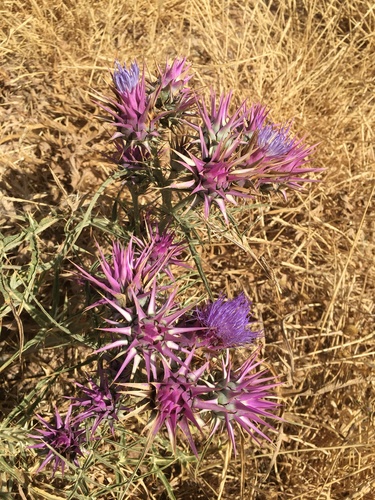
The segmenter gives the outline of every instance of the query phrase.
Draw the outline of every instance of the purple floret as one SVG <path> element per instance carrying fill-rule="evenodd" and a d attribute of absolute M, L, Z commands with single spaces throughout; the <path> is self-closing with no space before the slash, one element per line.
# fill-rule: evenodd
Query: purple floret
<path fill-rule="evenodd" d="M 115 69 L 113 75 L 113 81 L 117 90 L 122 93 L 127 92 L 131 92 L 137 84 L 139 80 L 140 71 L 138 66 L 136 62 L 132 63 L 129 69 L 126 69 L 126 63 L 122 67 L 119 61 L 115 61 Z"/>
<path fill-rule="evenodd" d="M 196 314 L 200 325 L 207 328 L 205 330 L 201 330 L 197 333 L 203 340 L 204 344 L 209 348 L 214 349 L 218 349 L 229 348 L 252 343 L 259 337 L 260 331 L 253 331 L 250 327 L 250 309 L 251 303 L 242 292 L 239 296 L 231 300 L 226 300 L 223 296 L 219 297 L 216 301 L 207 305 L 202 309 L 198 309 Z"/>

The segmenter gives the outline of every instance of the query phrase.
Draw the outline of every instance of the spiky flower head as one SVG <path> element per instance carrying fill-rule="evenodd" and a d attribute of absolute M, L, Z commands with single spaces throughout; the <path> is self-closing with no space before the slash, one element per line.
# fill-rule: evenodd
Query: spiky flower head
<path fill-rule="evenodd" d="M 122 363 L 116 375 L 115 380 L 119 378 L 126 368 L 132 364 L 132 372 L 133 376 L 141 363 L 141 369 L 145 369 L 148 381 L 156 377 L 161 364 L 166 365 L 171 362 L 179 363 L 180 359 L 175 352 L 183 356 L 186 351 L 184 334 L 193 330 L 191 326 L 178 325 L 178 320 L 185 315 L 188 309 L 179 307 L 175 300 L 177 289 L 168 290 L 164 303 L 161 298 L 157 296 L 157 289 L 154 285 L 147 306 L 134 296 L 135 312 L 133 316 L 129 315 L 128 311 L 120 306 L 114 301 L 108 301 L 113 309 L 119 313 L 117 320 L 107 320 L 112 326 L 100 329 L 111 334 L 114 339 L 96 352 L 115 352 L 117 357 L 121 354 Z"/>
<path fill-rule="evenodd" d="M 127 143 L 131 142 L 134 143 L 136 142 L 145 144 L 146 140 L 155 134 L 152 128 L 152 123 L 149 122 L 149 99 L 146 92 L 144 75 L 136 86 L 130 91 L 120 93 L 120 101 L 117 106 L 117 112 L 114 116 L 114 125 L 119 128 L 115 138 L 123 138 Z"/>
<path fill-rule="evenodd" d="M 65 468 L 67 462 L 71 461 L 79 468 L 77 457 L 83 455 L 81 446 L 85 441 L 85 429 L 79 429 L 78 423 L 73 421 L 71 417 L 73 406 L 70 406 L 64 420 L 63 421 L 57 408 L 55 408 L 55 424 L 49 423 L 39 415 L 36 416 L 47 430 L 39 429 L 35 430 L 40 434 L 30 435 L 33 439 L 40 440 L 40 443 L 30 446 L 30 448 L 39 449 L 47 452 L 47 456 L 37 470 L 39 473 L 49 462 L 54 461 L 53 472 L 53 477 L 60 467 L 63 475 Z"/>
<path fill-rule="evenodd" d="M 250 308 L 251 304 L 243 292 L 235 298 L 231 300 L 225 300 L 225 296 L 220 296 L 217 300 L 196 311 L 198 324 L 206 328 L 198 331 L 197 334 L 202 340 L 202 344 L 211 349 L 222 349 L 234 347 L 252 343 L 259 337 L 260 332 L 251 330 Z"/>
<path fill-rule="evenodd" d="M 118 61 L 116 61 L 115 70 L 112 76 L 113 82 L 112 89 L 116 97 L 104 97 L 100 98 L 99 106 L 112 116 L 112 125 L 116 127 L 117 131 L 112 137 L 116 144 L 117 149 L 125 150 L 130 146 L 141 144 L 150 151 L 151 143 L 158 135 L 154 128 L 152 120 L 150 116 L 150 98 L 146 90 L 145 76 L 144 71 L 141 77 L 139 68 L 136 62 L 132 63 L 130 69 L 126 69 L 126 64 L 122 68 Z"/>
<path fill-rule="evenodd" d="M 248 169 L 236 168 L 245 162 L 246 157 L 251 153 L 244 151 L 245 157 L 239 156 L 236 153 L 241 141 L 241 136 L 234 140 L 229 146 L 224 142 L 218 143 L 210 155 L 203 129 L 199 127 L 199 141 L 200 151 L 196 154 L 189 151 L 185 154 L 176 151 L 176 154 L 181 158 L 180 163 L 188 173 L 181 181 L 173 182 L 170 186 L 171 189 L 185 190 L 189 193 L 193 200 L 191 204 L 193 207 L 199 200 L 203 201 L 205 218 L 209 217 L 210 208 L 213 202 L 218 206 L 223 215 L 226 222 L 228 223 L 228 218 L 226 210 L 226 203 L 237 204 L 235 197 L 249 198 L 249 195 L 242 188 L 237 185 L 237 181 L 246 177 Z"/>
<path fill-rule="evenodd" d="M 187 264 L 183 262 L 181 257 L 186 247 L 185 243 L 177 240 L 176 234 L 170 227 L 169 222 L 161 232 L 158 222 L 148 214 L 145 219 L 145 229 L 147 236 L 147 240 L 152 248 L 149 259 L 147 272 L 153 269 L 155 265 L 159 268 L 161 262 L 161 271 L 165 272 L 172 281 L 174 281 L 174 277 L 171 270 L 171 266 L 173 265 L 190 269 L 191 267 Z"/>
<path fill-rule="evenodd" d="M 162 379 L 160 376 L 149 384 L 122 384 L 129 387 L 127 394 L 132 395 L 131 389 L 136 389 L 135 394 L 142 395 L 150 401 L 149 406 L 152 410 L 152 418 L 150 422 L 147 426 L 150 430 L 147 443 L 146 448 L 150 446 L 155 437 L 165 424 L 173 451 L 174 453 L 176 449 L 176 437 L 178 428 L 182 431 L 195 455 L 198 455 L 195 443 L 190 430 L 191 424 L 201 432 L 201 424 L 203 423 L 194 407 L 194 402 L 197 397 L 210 391 L 206 385 L 198 383 L 209 364 L 207 363 L 197 369 L 193 370 L 190 365 L 195 355 L 194 349 L 178 368 L 172 370 L 166 363 L 162 372 Z"/>
<path fill-rule="evenodd" d="M 101 248 L 98 247 L 100 257 L 99 260 L 101 274 L 92 274 L 79 266 L 76 266 L 79 271 L 81 277 L 88 281 L 104 298 L 97 301 L 88 307 L 92 308 L 100 304 L 107 303 L 106 298 L 111 297 L 115 298 L 120 303 L 126 305 L 131 298 L 129 291 L 131 286 L 134 293 L 140 292 L 143 288 L 141 272 L 137 272 L 144 266 L 142 249 L 140 254 L 136 251 L 142 248 L 141 242 L 133 236 L 126 247 L 124 248 L 117 242 L 113 242 L 112 247 L 112 263 L 108 262 Z"/>
<path fill-rule="evenodd" d="M 304 177 L 306 173 L 322 171 L 320 168 L 312 168 L 306 167 L 309 161 L 309 156 L 314 150 L 314 146 L 307 146 L 303 140 L 292 136 L 291 131 L 291 121 L 283 125 L 278 125 L 267 119 L 269 111 L 263 106 L 258 104 L 247 110 L 247 125 L 243 132 L 246 139 L 255 143 L 250 155 L 245 159 L 244 166 L 249 169 L 246 182 L 257 190 L 268 191 L 281 188 L 301 189 L 302 185 L 307 182 L 314 182 L 314 179 Z"/>
<path fill-rule="evenodd" d="M 147 303 L 153 287 L 163 275 L 167 275 L 170 280 L 174 280 L 171 269 L 171 265 L 180 265 L 186 267 L 185 263 L 178 258 L 185 248 L 185 244 L 175 241 L 175 234 L 167 228 L 160 232 L 156 223 L 146 219 L 147 236 L 144 240 L 133 236 L 124 248 L 119 242 L 113 242 L 111 262 L 108 262 L 102 250 L 98 247 L 100 257 L 99 262 L 102 275 L 94 275 L 76 265 L 82 277 L 88 281 L 91 285 L 108 298 L 114 298 L 120 306 L 124 307 L 130 315 L 134 312 L 134 300 L 138 297 L 141 304 Z M 94 307 L 99 304 L 108 303 L 105 299 L 100 299 L 89 307 Z"/>
<path fill-rule="evenodd" d="M 177 58 L 171 63 L 167 62 L 164 69 L 158 67 L 159 75 L 156 80 L 150 84 L 150 97 L 154 110 L 154 123 L 159 124 L 163 127 L 170 128 L 181 123 L 182 119 L 185 115 L 195 103 L 195 98 L 191 90 L 187 85 L 192 76 L 189 72 L 191 65 L 186 63 L 186 58 Z"/>
<path fill-rule="evenodd" d="M 113 423 L 118 420 L 119 413 L 129 410 L 121 402 L 122 395 L 118 392 L 115 383 L 109 386 L 107 374 L 100 365 L 98 369 L 99 382 L 99 386 L 92 378 L 88 378 L 88 386 L 76 382 L 77 387 L 81 389 L 83 396 L 70 398 L 73 402 L 71 404 L 82 411 L 74 418 L 76 423 L 84 422 L 90 419 L 94 419 L 91 429 L 91 436 L 94 435 L 99 425 L 104 421 L 108 421 L 113 435 L 114 433 L 114 427 Z"/>
<path fill-rule="evenodd" d="M 198 132 L 202 129 L 204 139 L 207 152 L 206 157 L 212 157 L 218 146 L 227 148 L 231 146 L 234 141 L 239 138 L 241 132 L 245 125 L 244 103 L 240 106 L 231 115 L 230 110 L 230 106 L 232 95 L 232 91 L 226 95 L 222 94 L 217 100 L 216 94 L 211 90 L 210 103 L 210 109 L 208 109 L 203 99 L 197 98 L 198 118 L 203 121 L 203 126 L 190 123 L 190 126 Z M 239 145 L 238 140 L 236 145 Z"/>
<path fill-rule="evenodd" d="M 186 63 L 186 58 L 176 58 L 171 64 L 167 62 L 164 70 L 159 69 L 160 75 L 159 79 L 160 83 L 160 88 L 164 91 L 168 90 L 172 95 L 186 88 L 188 81 L 193 77 L 189 73 L 191 66 L 191 64 Z"/>
<path fill-rule="evenodd" d="M 213 425 L 211 435 L 224 427 L 227 431 L 235 453 L 236 449 L 234 430 L 234 424 L 238 425 L 248 433 L 255 442 L 259 444 L 259 437 L 271 441 L 262 429 L 267 428 L 273 430 L 273 426 L 265 419 L 281 420 L 273 413 L 279 405 L 272 397 L 271 390 L 280 384 L 265 370 L 256 371 L 262 362 L 255 360 L 259 351 L 255 351 L 251 357 L 237 370 L 233 371 L 229 360 L 223 363 L 223 377 L 215 383 L 211 394 L 212 398 L 197 398 L 194 404 L 195 408 L 208 412 Z"/>
<path fill-rule="evenodd" d="M 260 130 L 258 137 L 258 142 L 260 149 L 264 154 L 264 158 L 260 165 L 261 169 L 263 162 L 265 166 L 263 170 L 264 176 L 257 179 L 258 186 L 266 185 L 270 182 L 293 189 L 301 189 L 302 185 L 307 182 L 314 182 L 314 179 L 304 177 L 305 173 L 317 172 L 322 169 L 305 167 L 309 161 L 309 155 L 313 152 L 314 148 L 305 145 L 303 140 L 292 136 L 290 132 L 290 124 L 279 127 L 273 124 L 268 124 Z"/>

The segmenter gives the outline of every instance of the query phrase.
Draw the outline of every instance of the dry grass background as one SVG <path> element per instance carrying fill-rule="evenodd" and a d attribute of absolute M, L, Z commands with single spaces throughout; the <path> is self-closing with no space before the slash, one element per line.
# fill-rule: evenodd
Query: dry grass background
<path fill-rule="evenodd" d="M 216 290 L 224 287 L 230 295 L 243 288 L 257 304 L 257 314 L 264 322 L 267 363 L 284 383 L 281 389 L 286 424 L 281 425 L 275 448 L 255 449 L 243 440 L 242 455 L 225 467 L 225 456 L 209 455 L 194 477 L 190 469 L 169 472 L 176 498 L 356 500 L 375 498 L 374 359 L 375 226 L 374 177 L 375 8 L 370 0 L 268 0 L 258 1 L 216 0 L 117 1 L 111 0 L 2 0 L 0 24 L 0 215 L 3 249 L 15 235 L 53 215 L 53 223 L 33 232 L 27 244 L 14 245 L 3 260 L 1 286 L 4 298 L 2 303 L 1 359 L 2 363 L 39 330 L 24 294 L 32 296 L 32 290 L 15 279 L 21 269 L 42 285 L 37 300 L 49 309 L 54 279 L 47 264 L 63 249 L 67 221 L 72 221 L 78 207 L 86 207 L 111 168 L 100 157 L 106 148 L 107 130 L 96 118 L 89 94 L 93 90 L 105 90 L 113 59 L 145 61 L 149 67 L 180 54 L 187 57 L 196 72 L 195 85 L 225 91 L 233 88 L 238 103 L 245 98 L 270 105 L 275 121 L 295 117 L 294 130 L 319 146 L 313 160 L 314 166 L 326 168 L 321 183 L 312 185 L 305 194 L 291 194 L 287 203 L 276 197 L 256 221 L 250 213 L 240 223 L 248 242 L 239 249 L 230 233 L 221 236 L 206 252 L 207 273 Z M 31 377 L 32 360 L 16 358 L 2 369 L 0 410 L 5 417 L 37 382 L 39 371 L 46 374 L 53 352 L 41 350 Z M 20 471 L 14 495 L 20 498 L 64 498 L 63 486 L 35 479 L 26 471 Z M 150 486 L 149 495 L 139 491 L 132 498 L 164 498 L 160 485 Z M 31 259 L 37 252 L 45 268 L 33 274 Z M 68 287 L 59 294 L 61 303 L 72 301 Z M 82 236 L 80 246 L 88 245 L 90 233 Z M 0 496 L 6 494 L 6 471 Z"/>

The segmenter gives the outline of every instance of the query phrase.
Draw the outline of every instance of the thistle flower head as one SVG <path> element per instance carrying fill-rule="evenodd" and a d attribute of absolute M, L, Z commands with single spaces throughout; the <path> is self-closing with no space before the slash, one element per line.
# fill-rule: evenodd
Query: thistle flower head
<path fill-rule="evenodd" d="M 92 286 L 102 293 L 117 300 L 117 303 L 124 307 L 128 306 L 134 306 L 134 300 L 146 303 L 153 287 L 163 273 L 173 280 L 173 275 L 170 269 L 171 265 L 187 266 L 178 259 L 184 248 L 183 244 L 175 242 L 175 234 L 166 229 L 161 233 L 155 229 L 156 225 L 148 227 L 148 238 L 143 240 L 132 236 L 127 246 L 123 247 L 117 242 L 113 242 L 111 264 L 105 257 L 103 251 L 99 248 L 100 257 L 99 261 L 101 270 L 103 276 L 93 275 L 79 266 L 76 266 L 83 278 L 90 282 Z M 94 307 L 99 304 L 108 303 L 105 299 L 100 299 L 89 307 Z M 129 309 L 127 314 L 131 314 L 133 310 Z"/>
<path fill-rule="evenodd" d="M 175 280 L 171 271 L 170 266 L 174 265 L 187 268 L 191 267 L 182 261 L 180 257 L 183 252 L 186 248 L 186 245 L 180 241 L 176 241 L 176 233 L 170 229 L 169 223 L 161 232 L 158 223 L 149 216 L 147 216 L 145 220 L 145 227 L 147 234 L 147 239 L 148 243 L 152 249 L 149 258 L 149 264 L 151 271 L 155 264 L 160 268 L 159 272 L 162 271 L 168 274 L 171 279 Z"/>
<path fill-rule="evenodd" d="M 275 382 L 272 376 L 267 376 L 267 370 L 255 371 L 262 363 L 256 361 L 257 351 L 236 371 L 232 371 L 230 360 L 223 364 L 223 378 L 215 383 L 215 388 L 211 391 L 212 398 L 196 398 L 195 407 L 209 412 L 213 421 L 213 427 L 211 435 L 220 428 L 225 427 L 233 446 L 234 451 L 236 454 L 236 447 L 233 424 L 237 424 L 249 434 L 253 440 L 259 444 L 259 437 L 270 441 L 269 437 L 263 432 L 263 428 L 274 429 L 265 419 L 281 420 L 273 412 L 280 405 L 271 398 L 271 390 L 280 384 Z"/>
<path fill-rule="evenodd" d="M 122 147 L 124 151 L 129 145 L 141 144 L 150 150 L 150 143 L 158 134 L 153 128 L 153 124 L 149 117 L 150 107 L 150 98 L 146 91 L 145 78 L 144 72 L 141 78 L 138 65 L 134 62 L 128 70 L 125 64 L 122 68 L 118 61 L 115 63 L 115 70 L 112 76 L 114 84 L 112 88 L 116 98 L 104 97 L 100 100 L 107 104 L 98 103 L 98 105 L 112 116 L 112 124 L 116 127 L 117 131 L 111 138 L 117 142 L 117 148 Z"/>
<path fill-rule="evenodd" d="M 68 461 L 72 461 L 79 468 L 77 457 L 84 454 L 81 449 L 81 445 L 85 440 L 85 430 L 79 429 L 78 424 L 72 421 L 71 416 L 73 407 L 70 406 L 64 421 L 62 419 L 56 407 L 55 410 L 55 424 L 49 423 L 39 415 L 36 416 L 47 430 L 39 429 L 35 430 L 40 434 L 29 436 L 42 442 L 29 446 L 31 448 L 43 450 L 47 452 L 47 456 L 39 467 L 37 472 L 40 472 L 49 462 L 54 461 L 53 472 L 53 476 L 60 467 L 63 475 L 67 462 L 58 456 L 60 455 Z"/>
<path fill-rule="evenodd" d="M 167 63 L 163 72 L 159 67 L 160 76 L 159 78 L 161 91 L 165 91 L 168 90 L 172 95 L 186 87 L 187 83 L 192 77 L 192 76 L 189 72 L 191 65 L 186 63 L 186 58 L 176 58 L 171 64 Z"/>
<path fill-rule="evenodd" d="M 238 138 L 240 131 L 244 126 L 244 103 L 230 116 L 229 110 L 232 92 L 220 96 L 218 103 L 215 93 L 211 90 L 210 109 L 209 111 L 203 99 L 197 101 L 199 116 L 203 122 L 203 128 L 202 126 L 203 136 L 207 150 L 207 156 L 212 156 L 219 145 L 228 147 Z M 200 126 L 190 124 L 195 130 L 199 131 Z"/>
<path fill-rule="evenodd" d="M 79 423 L 87 420 L 93 418 L 94 422 L 91 429 L 91 435 L 94 435 L 98 427 L 103 420 L 108 420 L 113 435 L 114 434 L 113 421 L 118 419 L 119 412 L 128 410 L 125 406 L 121 404 L 121 395 L 117 390 L 115 385 L 109 386 L 107 376 L 101 365 L 98 370 L 99 380 L 99 385 L 95 383 L 92 378 L 88 378 L 88 387 L 76 382 L 76 385 L 82 390 L 83 396 L 70 398 L 73 402 L 72 405 L 83 410 L 78 415 L 75 419 L 75 422 Z"/>
<path fill-rule="evenodd" d="M 207 305 L 202 309 L 195 311 L 200 325 L 207 328 L 196 333 L 201 337 L 205 346 L 211 349 L 221 349 L 234 347 L 251 343 L 260 336 L 260 332 L 254 331 L 250 328 L 250 309 L 251 303 L 242 292 L 239 296 L 231 300 L 226 300 L 223 296 L 219 297 L 216 301 Z"/>
<path fill-rule="evenodd" d="M 120 93 L 131 92 L 136 86 L 139 80 L 140 72 L 139 68 L 135 60 L 131 65 L 129 69 L 126 68 L 126 63 L 122 67 L 119 61 L 115 61 L 115 69 L 113 75 L 113 80 L 115 87 Z"/>
<path fill-rule="evenodd" d="M 199 127 L 199 143 L 201 150 L 199 156 L 188 151 L 188 156 L 177 151 L 176 154 L 181 158 L 180 163 L 188 172 L 186 178 L 171 184 L 169 188 L 176 189 L 183 189 L 189 191 L 193 197 L 193 205 L 197 199 L 203 199 L 204 205 L 204 216 L 208 218 L 211 205 L 213 202 L 217 204 L 225 219 L 228 224 L 228 219 L 226 211 L 226 203 L 236 204 L 235 197 L 249 197 L 236 183 L 247 171 L 238 171 L 237 166 L 244 162 L 244 158 L 238 156 L 235 153 L 241 142 L 240 136 L 235 140 L 229 146 L 223 142 L 217 144 L 216 148 L 210 154 L 204 135 L 203 130 Z"/>
<path fill-rule="evenodd" d="M 127 310 L 121 307 L 114 301 L 108 301 L 113 309 L 118 312 L 118 320 L 107 320 L 112 326 L 100 329 L 111 334 L 114 340 L 101 348 L 96 352 L 115 351 L 117 356 L 121 355 L 123 361 L 114 380 L 117 380 L 128 366 L 132 363 L 133 375 L 141 362 L 146 371 L 147 379 L 156 378 L 160 363 L 167 363 L 171 361 L 179 363 L 180 359 L 175 352 L 182 354 L 186 353 L 184 334 L 191 331 L 191 327 L 177 325 L 179 318 L 185 315 L 189 308 L 180 308 L 175 300 L 177 289 L 168 292 L 167 297 L 164 301 L 157 295 L 157 289 L 154 285 L 147 304 L 143 304 L 135 298 L 134 299 L 136 313 L 130 318 Z"/>
<path fill-rule="evenodd" d="M 189 72 L 191 64 L 187 64 L 185 58 L 176 58 L 171 64 L 167 63 L 164 70 L 159 67 L 159 75 L 155 82 L 150 84 L 151 91 L 150 97 L 154 110 L 155 116 L 153 122 L 156 127 L 158 123 L 163 127 L 170 128 L 181 123 L 182 118 L 186 113 L 195 103 L 195 99 L 191 90 L 187 85 L 192 76 Z"/>
<path fill-rule="evenodd" d="M 172 371 L 168 366 L 164 366 L 164 376 L 162 381 L 158 382 L 152 382 L 153 391 L 152 396 L 152 405 L 154 409 L 155 417 L 151 424 L 150 441 L 154 438 L 164 424 L 167 429 L 169 438 L 174 452 L 176 448 L 176 438 L 177 428 L 179 427 L 186 437 L 191 448 L 195 455 L 198 455 L 197 450 L 188 424 L 193 424 L 200 432 L 201 430 L 198 414 L 194 409 L 194 402 L 197 397 L 208 392 L 208 387 L 204 385 L 199 385 L 198 381 L 207 368 L 208 363 L 194 371 L 190 368 L 190 364 L 194 356 L 194 351 L 192 351 L 180 367 L 177 372 Z"/>
<path fill-rule="evenodd" d="M 149 120 L 149 98 L 146 92 L 144 75 L 142 78 L 131 91 L 123 92 L 119 94 L 120 98 L 117 107 L 114 125 L 118 127 L 118 131 L 113 138 L 123 138 L 127 143 L 136 142 L 145 144 L 146 139 L 154 135 L 152 128 L 152 124 Z"/>
<path fill-rule="evenodd" d="M 100 257 L 99 261 L 101 270 L 103 276 L 93 275 L 79 266 L 77 266 L 81 276 L 85 279 L 96 289 L 103 295 L 103 291 L 106 297 L 115 297 L 120 303 L 125 304 L 129 301 L 129 287 L 132 286 L 133 290 L 142 291 L 142 286 L 141 277 L 137 274 L 136 270 L 142 262 L 142 256 L 137 255 L 137 251 L 141 246 L 141 242 L 133 236 L 126 247 L 124 248 L 117 242 L 113 242 L 112 249 L 112 264 L 107 261 L 102 250 L 98 247 Z M 91 305 L 90 308 L 106 302 L 105 298 L 100 300 Z"/>
<path fill-rule="evenodd" d="M 271 122 L 264 121 L 267 115 L 265 108 L 258 107 L 256 112 L 260 115 L 254 118 L 254 122 L 257 126 L 251 127 L 252 138 L 256 139 L 256 147 L 245 161 L 245 165 L 249 167 L 248 174 L 248 179 L 252 185 L 256 188 L 267 191 L 269 186 L 279 186 L 282 188 L 301 189 L 303 183 L 308 182 L 313 182 L 314 180 L 303 176 L 307 173 L 320 171 L 322 169 L 316 168 L 307 168 L 306 165 L 309 161 L 309 155 L 313 152 L 314 148 L 305 145 L 303 141 L 292 136 L 290 130 L 291 124 L 288 123 L 282 126 L 278 126 Z M 250 127 L 246 133 L 249 138 Z"/>

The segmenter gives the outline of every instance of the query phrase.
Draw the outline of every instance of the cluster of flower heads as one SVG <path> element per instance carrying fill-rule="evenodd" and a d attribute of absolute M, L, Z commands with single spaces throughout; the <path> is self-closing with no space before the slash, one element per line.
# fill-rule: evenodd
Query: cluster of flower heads
<path fill-rule="evenodd" d="M 157 189 L 148 193 L 162 193 L 163 206 L 154 203 L 161 213 L 175 215 L 180 207 L 193 209 L 203 204 L 205 218 L 209 217 L 212 204 L 216 204 L 228 225 L 227 203 L 236 204 L 238 198 L 248 198 L 276 189 L 284 193 L 285 188 L 300 189 L 304 183 L 314 181 L 305 174 L 319 170 L 308 166 L 309 156 L 313 149 L 291 135 L 291 123 L 278 125 L 270 121 L 268 108 L 260 104 L 249 106 L 245 101 L 235 110 L 232 105 L 232 93 L 216 96 L 212 90 L 209 104 L 188 86 L 191 77 L 190 66 L 183 57 L 159 69 L 157 76 L 147 76 L 135 61 L 129 68 L 117 62 L 112 76 L 112 97 L 102 97 L 99 105 L 110 115 L 110 121 L 116 130 L 112 137 L 115 148 L 113 159 L 122 172 L 133 199 L 135 234 L 126 241 L 114 241 L 110 256 L 98 247 L 99 259 L 97 270 L 92 272 L 77 266 L 80 279 L 88 282 L 96 295 L 89 307 L 98 313 L 100 321 L 97 350 L 98 368 L 95 376 L 87 376 L 87 384 L 77 383 L 78 396 L 68 397 L 70 404 L 64 420 L 56 408 L 54 424 L 37 415 L 42 427 L 31 436 L 38 442 L 31 447 L 48 452 L 38 470 L 53 462 L 53 473 L 69 464 L 79 465 L 78 458 L 84 454 L 88 441 L 99 440 L 107 425 L 115 438 L 118 420 L 124 424 L 134 413 L 145 412 L 148 417 L 146 452 L 159 432 L 167 432 L 174 452 L 178 431 L 184 435 L 193 453 L 198 456 L 198 441 L 225 431 L 236 453 L 235 424 L 257 442 L 261 438 L 270 439 L 264 431 L 274 429 L 268 420 L 279 419 L 275 412 L 278 406 L 272 390 L 279 384 L 261 365 L 256 341 L 262 332 L 253 328 L 250 300 L 242 293 L 229 300 L 222 293 L 214 300 L 200 305 L 182 302 L 184 280 L 175 278 L 176 268 L 190 268 L 183 259 L 188 245 L 179 241 L 164 218 L 160 225 L 148 214 L 143 224 L 137 218 L 136 201 L 151 185 Z M 236 367 L 232 350 L 245 345 L 250 353 L 242 365 Z"/>
<path fill-rule="evenodd" d="M 173 273 L 173 266 L 187 267 L 183 257 L 185 246 L 168 227 L 160 232 L 156 223 L 148 219 L 144 238 L 131 237 L 127 244 L 113 243 L 112 253 L 109 257 L 99 248 L 99 269 L 94 275 L 79 266 L 79 275 L 91 285 L 97 295 L 90 307 L 101 308 L 106 319 L 99 332 L 101 346 L 96 351 L 100 359 L 97 378 L 89 377 L 86 385 L 77 382 L 77 388 L 82 395 L 68 398 L 71 404 L 64 422 L 56 408 L 55 424 L 47 423 L 41 416 L 37 417 L 47 430 L 40 430 L 31 437 L 40 441 L 32 447 L 46 449 L 48 453 L 38 470 L 54 459 L 54 471 L 65 466 L 65 459 L 78 465 L 77 458 L 82 455 L 88 439 L 99 439 L 98 429 L 106 422 L 115 436 L 115 422 L 141 410 L 149 413 L 147 448 L 158 433 L 167 431 L 173 451 L 176 447 L 176 435 L 180 428 L 194 454 L 199 455 L 192 427 L 202 436 L 208 436 L 226 429 L 235 451 L 236 447 L 233 425 L 237 423 L 254 439 L 265 437 L 264 428 L 272 428 L 267 418 L 277 419 L 274 413 L 277 403 L 270 397 L 272 389 L 278 384 L 263 370 L 258 370 L 257 350 L 237 369 L 232 368 L 228 349 L 255 343 L 261 332 L 252 329 L 249 301 L 243 293 L 230 301 L 222 295 L 216 300 L 200 306 L 182 307 L 179 303 L 180 289 Z"/>
<path fill-rule="evenodd" d="M 191 77 L 190 66 L 185 59 L 176 59 L 163 69 L 158 68 L 158 77 L 146 77 L 145 68 L 142 73 L 135 61 L 129 68 L 117 62 L 112 76 L 114 97 L 105 97 L 101 106 L 112 116 L 112 124 L 117 128 L 113 138 L 116 148 L 114 160 L 133 183 L 154 184 L 161 188 L 186 194 L 186 202 L 193 206 L 200 202 L 204 204 L 204 216 L 208 218 L 211 205 L 216 203 L 228 224 L 226 207 L 228 203 L 237 204 L 237 198 L 250 198 L 259 193 L 278 190 L 285 196 L 285 188 L 301 189 L 304 183 L 315 181 L 304 174 L 320 170 L 308 166 L 310 154 L 314 148 L 305 145 L 302 140 L 292 136 L 290 122 L 279 125 L 270 121 L 268 108 L 260 104 L 248 105 L 244 102 L 232 112 L 232 92 L 217 97 L 211 90 L 210 105 L 206 105 L 204 98 L 187 86 Z"/>

